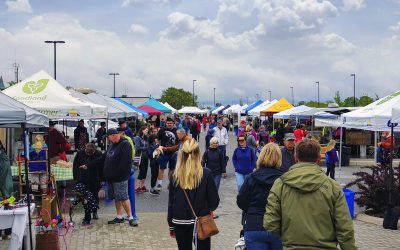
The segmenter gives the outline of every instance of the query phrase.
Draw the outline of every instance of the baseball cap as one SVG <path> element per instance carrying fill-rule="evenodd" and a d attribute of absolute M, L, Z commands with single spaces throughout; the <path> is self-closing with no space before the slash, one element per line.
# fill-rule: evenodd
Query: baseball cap
<path fill-rule="evenodd" d="M 107 136 L 111 135 L 118 134 L 118 133 L 117 129 L 113 128 L 111 128 L 107 130 L 106 135 Z"/>
<path fill-rule="evenodd" d="M 126 128 L 119 127 L 116 129 L 117 131 L 118 132 L 126 131 L 128 129 Z"/>
<path fill-rule="evenodd" d="M 286 133 L 284 136 L 284 140 L 295 140 L 295 137 L 293 133 Z"/>

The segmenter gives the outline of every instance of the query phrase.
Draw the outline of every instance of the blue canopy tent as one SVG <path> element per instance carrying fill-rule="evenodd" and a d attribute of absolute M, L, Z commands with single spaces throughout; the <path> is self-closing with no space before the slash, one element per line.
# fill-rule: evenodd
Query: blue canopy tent
<path fill-rule="evenodd" d="M 262 104 L 264 101 L 260 100 L 257 101 L 253 103 L 252 104 L 242 111 L 242 113 L 243 113 L 247 114 L 248 112 L 249 111 Z"/>
<path fill-rule="evenodd" d="M 172 111 L 168 108 L 153 98 L 150 97 L 146 102 L 139 106 L 149 106 L 154 108 L 164 113 L 172 113 Z"/>
<path fill-rule="evenodd" d="M 127 106 L 140 114 L 144 117 L 146 118 L 150 115 L 148 113 L 140 109 L 125 101 L 119 98 L 115 98 L 115 100 L 116 100 Z"/>

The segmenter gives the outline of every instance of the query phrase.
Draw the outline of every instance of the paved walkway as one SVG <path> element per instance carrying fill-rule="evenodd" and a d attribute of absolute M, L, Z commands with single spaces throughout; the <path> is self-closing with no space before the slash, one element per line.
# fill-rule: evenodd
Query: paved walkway
<path fill-rule="evenodd" d="M 79 223 L 83 217 L 82 213 L 77 212 L 74 221 L 77 222 L 73 232 L 67 238 L 68 249 L 74 250 L 83 249 L 138 249 L 143 250 L 158 249 L 177 249 L 175 240 L 169 237 L 168 226 L 166 220 L 166 216 L 168 197 L 168 191 L 164 189 L 160 196 L 155 197 L 148 194 L 138 194 L 136 199 L 139 222 L 139 227 L 133 228 L 126 223 L 122 225 L 107 225 L 107 220 L 114 218 L 115 209 L 113 204 L 102 204 L 99 212 L 100 216 L 100 220 L 94 221 L 92 225 L 88 227 L 81 227 Z M 221 233 L 212 238 L 212 249 L 225 250 L 232 249 L 237 241 L 241 227 L 240 223 L 241 211 L 236 205 L 236 195 L 237 193 L 232 163 L 230 162 L 227 168 L 228 178 L 221 180 L 220 196 L 221 200 L 217 213 L 220 217 L 216 221 Z M 359 249 L 375 249 L 379 250 L 389 249 L 391 250 L 400 249 L 400 232 L 396 231 L 384 230 L 381 226 L 355 221 L 354 225 L 356 233 L 356 239 Z M 337 172 L 337 178 L 340 183 L 348 183 L 352 178 L 352 173 L 360 170 L 360 165 L 351 167 L 343 167 L 342 170 Z M 227 149 L 228 154 L 231 158 L 235 145 L 233 133 L 230 138 L 231 142 Z M 0 250 L 7 249 L 8 241 L 0 241 Z M 204 148 L 203 139 L 200 144 L 202 151 Z M 61 240 L 61 247 L 65 249 L 63 241 Z M 203 134 L 200 138 L 204 138 Z"/>

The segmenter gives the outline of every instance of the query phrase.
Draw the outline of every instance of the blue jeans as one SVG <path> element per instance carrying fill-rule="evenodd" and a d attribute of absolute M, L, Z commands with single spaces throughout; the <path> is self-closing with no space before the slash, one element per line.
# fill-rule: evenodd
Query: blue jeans
<path fill-rule="evenodd" d="M 278 236 L 275 235 L 266 231 L 245 231 L 244 236 L 246 246 L 248 250 L 282 250 L 283 248 L 282 243 Z"/>
<path fill-rule="evenodd" d="M 245 174 L 241 174 L 237 172 L 235 172 L 237 187 L 238 192 L 239 192 L 241 187 L 243 184 L 245 179 L 248 175 L 249 174 L 243 175 Z"/>
<path fill-rule="evenodd" d="M 214 175 L 213 177 L 215 185 L 216 185 L 217 189 L 217 192 L 219 190 L 221 178 L 221 175 Z"/>

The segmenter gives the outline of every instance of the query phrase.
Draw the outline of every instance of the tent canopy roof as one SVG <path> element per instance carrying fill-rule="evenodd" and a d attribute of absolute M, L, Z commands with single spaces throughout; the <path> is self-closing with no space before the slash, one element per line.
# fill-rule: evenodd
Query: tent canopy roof
<path fill-rule="evenodd" d="M 251 104 L 246 108 L 243 110 L 246 114 L 247 112 L 262 104 L 264 101 L 260 100 L 257 101 Z"/>
<path fill-rule="evenodd" d="M 60 84 L 47 73 L 44 71 L 39 71 L 39 72 L 16 84 L 4 90 L 3 93 L 46 115 L 52 119 L 91 118 L 92 115 L 91 106 L 71 96 L 69 91 Z"/>
<path fill-rule="evenodd" d="M 307 111 L 312 109 L 313 108 L 303 105 L 295 107 L 294 107 L 278 113 L 273 115 L 273 118 L 276 119 L 289 119 L 291 114 L 299 113 L 302 112 Z"/>
<path fill-rule="evenodd" d="M 163 105 L 172 111 L 172 113 L 177 113 L 177 109 L 176 109 L 173 107 L 167 102 L 161 104 L 163 104 Z"/>
<path fill-rule="evenodd" d="M 69 90 L 71 95 L 75 98 L 76 98 L 83 102 L 87 104 L 91 107 L 92 111 L 92 118 L 107 118 L 108 116 L 108 110 L 107 106 L 96 104 L 90 101 L 90 100 L 86 95 L 82 93 L 71 89 L 72 90 Z"/>
<path fill-rule="evenodd" d="M 102 105 L 107 106 L 108 110 L 108 117 L 109 119 L 113 119 L 124 118 L 125 116 L 125 115 L 124 111 L 120 109 L 115 107 L 110 104 L 108 99 L 103 96 L 96 93 L 91 93 L 87 95 L 86 96 L 91 102 Z"/>
<path fill-rule="evenodd" d="M 116 100 L 127 106 L 135 111 L 140 115 L 144 117 L 148 117 L 149 115 L 148 113 L 142 110 L 127 102 L 119 98 L 115 98 L 115 100 Z"/>
<path fill-rule="evenodd" d="M 144 111 L 148 113 L 150 115 L 160 115 L 164 113 L 152 107 L 147 105 L 142 105 L 144 106 L 140 106 L 139 108 Z"/>
<path fill-rule="evenodd" d="M 43 127 L 41 126 L 47 127 L 49 123 L 49 120 L 47 116 L 29 107 L 22 103 L 17 101 L 3 93 L 0 92 L 0 127 L 15 127 L 20 124 L 25 123 L 29 127 Z"/>
<path fill-rule="evenodd" d="M 150 106 L 157 110 L 158 110 L 164 113 L 172 113 L 171 109 L 168 108 L 161 103 L 156 100 L 155 99 L 150 97 L 146 102 L 141 105 L 141 107 L 144 106 Z"/>
<path fill-rule="evenodd" d="M 261 112 L 271 113 L 275 113 L 283 111 L 289 109 L 293 108 L 293 104 L 292 106 L 285 98 L 281 98 L 279 101 L 275 102 L 275 103 L 264 110 Z"/>
<path fill-rule="evenodd" d="M 178 113 L 189 114 L 202 114 L 205 112 L 197 107 L 183 107 L 182 109 L 178 110 Z"/>

